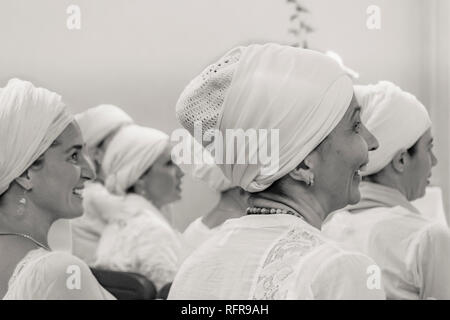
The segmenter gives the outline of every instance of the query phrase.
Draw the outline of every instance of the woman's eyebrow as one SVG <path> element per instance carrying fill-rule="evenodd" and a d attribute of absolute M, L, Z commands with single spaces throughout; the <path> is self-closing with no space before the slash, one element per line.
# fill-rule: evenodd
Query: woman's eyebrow
<path fill-rule="evenodd" d="M 65 151 L 66 153 L 74 149 L 79 150 L 80 150 L 84 147 L 83 146 L 82 144 L 76 144 L 78 145 L 74 145 L 69 148 Z"/>

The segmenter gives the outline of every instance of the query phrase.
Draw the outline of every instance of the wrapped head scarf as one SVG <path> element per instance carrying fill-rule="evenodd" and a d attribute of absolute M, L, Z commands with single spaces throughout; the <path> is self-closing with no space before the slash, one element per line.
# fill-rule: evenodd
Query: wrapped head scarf
<path fill-rule="evenodd" d="M 114 105 L 102 104 L 103 105 L 96 106 L 76 115 L 75 117 L 79 125 L 83 135 L 84 140 L 89 148 L 95 147 L 109 135 L 120 127 L 124 125 L 133 123 L 132 118 L 120 108 Z"/>
<path fill-rule="evenodd" d="M 319 52 L 274 44 L 267 44 L 236 48 L 230 51 L 216 63 L 210 66 L 190 82 L 181 95 L 176 105 L 177 119 L 192 135 L 196 121 L 201 121 L 203 131 L 218 129 L 224 136 L 223 150 L 227 148 L 229 142 L 226 138 L 226 129 L 254 129 L 279 129 L 279 140 L 277 145 L 267 148 L 277 148 L 279 154 L 274 170 L 266 163 L 260 162 L 253 164 L 249 161 L 243 164 L 239 162 L 218 164 L 225 176 L 234 185 L 239 186 L 248 192 L 257 192 L 265 189 L 299 165 L 311 151 L 315 149 L 339 123 L 349 106 L 353 95 L 352 81 L 334 60 Z M 254 154 L 248 154 L 249 160 L 263 148 L 271 144 L 261 135 Z M 236 152 L 234 160 L 238 157 L 239 152 L 247 152 L 242 148 Z M 211 152 L 218 152 L 211 147 Z M 250 149 L 247 142 L 246 151 Z"/>
<path fill-rule="evenodd" d="M 21 175 L 27 169 L 48 149 L 53 142 L 73 120 L 73 116 L 68 112 L 59 95 L 44 88 L 37 88 L 30 82 L 12 78 L 5 87 L 0 90 L 0 196 L 8 189 L 12 181 Z"/>
<path fill-rule="evenodd" d="M 106 176 L 105 185 L 109 192 L 120 195 L 124 195 L 129 187 L 133 186 L 136 182 L 151 166 L 163 152 L 169 144 L 169 137 L 164 133 L 156 129 L 144 127 L 133 124 L 120 129 L 111 141 L 106 151 L 103 159 L 102 166 Z"/>
<path fill-rule="evenodd" d="M 419 102 L 415 96 L 402 90 L 393 83 L 386 81 L 382 81 L 375 85 L 359 86 L 355 86 L 355 95 L 359 103 L 362 107 L 363 112 L 361 117 L 366 126 L 377 139 L 379 143 L 379 149 L 369 152 L 369 162 L 366 169 L 361 173 L 366 176 L 376 173 L 385 167 L 393 158 L 397 152 L 403 149 L 406 150 L 414 145 L 419 138 L 431 127 L 431 121 L 428 113 L 425 107 Z"/>

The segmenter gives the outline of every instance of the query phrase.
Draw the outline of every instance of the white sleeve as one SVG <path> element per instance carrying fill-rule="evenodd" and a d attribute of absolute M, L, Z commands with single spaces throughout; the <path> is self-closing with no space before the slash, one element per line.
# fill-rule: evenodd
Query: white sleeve
<path fill-rule="evenodd" d="M 450 299 L 450 231 L 446 228 L 437 224 L 434 224 L 422 233 L 417 248 L 417 254 L 418 260 L 416 265 L 417 269 L 418 284 L 421 288 L 420 293 L 420 299 L 427 299 L 431 298 L 438 299 Z"/>
<path fill-rule="evenodd" d="M 382 277 L 380 269 L 373 260 L 366 256 L 358 253 L 337 253 L 320 266 L 312 282 L 311 289 L 314 299 L 325 300 L 377 300 L 386 298 L 382 283 Z"/>
<path fill-rule="evenodd" d="M 139 242 L 136 243 L 134 255 L 138 261 L 138 270 L 135 271 L 145 276 L 153 282 L 158 290 L 166 284 L 172 282 L 179 267 L 179 260 L 181 253 L 181 242 L 177 236 L 168 230 L 157 225 L 147 225 L 145 230 L 140 230 L 139 235 Z"/>
<path fill-rule="evenodd" d="M 69 254 L 61 252 L 56 252 L 41 260 L 39 268 L 42 268 L 42 274 L 43 276 L 42 283 L 38 299 L 59 300 L 108 300 L 115 298 L 101 286 L 96 279 L 87 265 L 81 260 Z"/>

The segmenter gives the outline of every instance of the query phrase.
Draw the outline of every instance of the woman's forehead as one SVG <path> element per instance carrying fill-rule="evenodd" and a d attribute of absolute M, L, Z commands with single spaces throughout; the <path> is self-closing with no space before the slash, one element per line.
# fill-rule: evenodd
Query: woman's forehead
<path fill-rule="evenodd" d="M 72 122 L 68 125 L 58 137 L 56 140 L 56 142 L 64 147 L 68 147 L 74 145 L 82 145 L 84 144 L 79 126 L 78 125 L 74 120 L 73 122 Z"/>

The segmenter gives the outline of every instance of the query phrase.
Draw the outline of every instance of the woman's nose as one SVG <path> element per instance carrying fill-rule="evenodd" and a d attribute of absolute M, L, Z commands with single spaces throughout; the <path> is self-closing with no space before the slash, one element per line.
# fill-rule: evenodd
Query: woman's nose
<path fill-rule="evenodd" d="M 438 160 L 432 151 L 431 155 L 432 159 L 432 167 L 436 166 L 438 164 Z"/>
<path fill-rule="evenodd" d="M 92 161 L 87 155 L 83 154 L 82 157 L 81 170 L 81 174 L 82 178 L 84 178 L 88 180 L 95 180 L 96 178 L 95 167 Z"/>
<path fill-rule="evenodd" d="M 365 131 L 364 138 L 368 146 L 369 151 L 373 151 L 377 149 L 378 149 L 379 146 L 378 141 L 374 135 L 369 131 L 367 127 L 363 126 L 365 127 L 364 133 Z"/>

